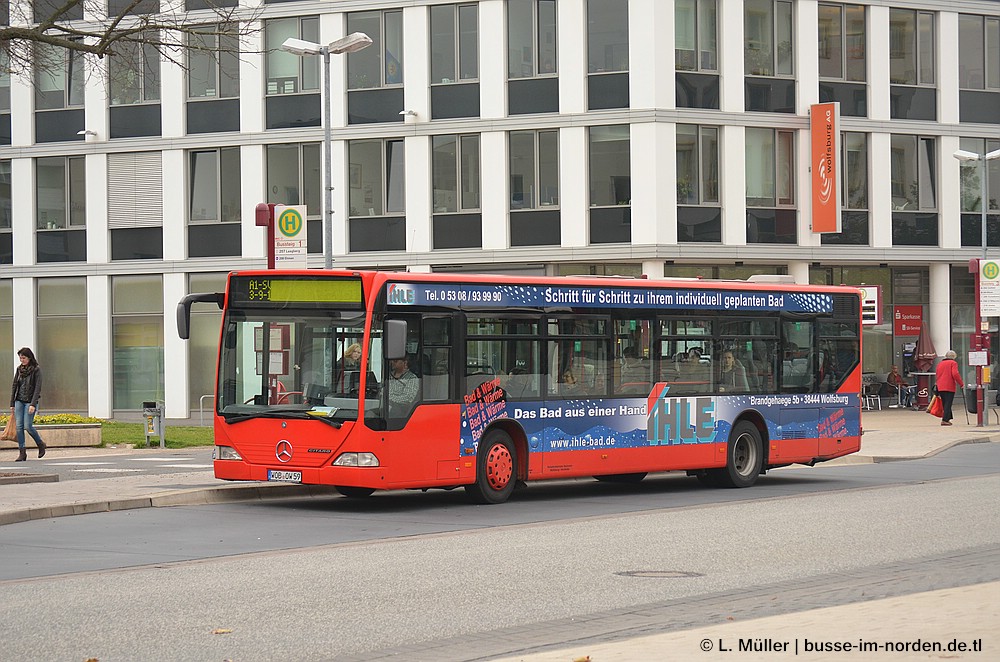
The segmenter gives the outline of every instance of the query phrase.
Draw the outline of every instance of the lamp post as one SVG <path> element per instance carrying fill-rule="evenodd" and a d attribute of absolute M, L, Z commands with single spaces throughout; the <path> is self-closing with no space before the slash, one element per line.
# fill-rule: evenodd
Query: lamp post
<path fill-rule="evenodd" d="M 961 162 L 976 161 L 980 177 L 981 237 L 982 259 L 987 260 L 987 221 L 988 205 L 987 162 L 1000 157 L 1000 150 L 996 150 L 983 154 L 962 150 L 957 150 L 952 155 Z M 986 336 L 987 330 L 983 328 L 983 322 L 981 314 L 980 272 L 982 267 L 977 260 L 970 260 L 970 271 L 974 271 L 971 264 L 975 262 L 975 335 L 981 338 Z M 985 395 L 983 380 L 983 365 L 976 365 L 977 427 L 984 427 Z"/>
<path fill-rule="evenodd" d="M 323 55 L 323 98 L 324 156 L 324 199 L 323 222 L 324 244 L 324 269 L 332 269 L 333 258 L 332 235 L 333 224 L 331 152 L 330 55 L 357 52 L 372 44 L 371 38 L 366 33 L 356 32 L 324 45 L 296 38 L 286 39 L 281 46 L 283 50 L 302 57 L 309 55 Z"/>

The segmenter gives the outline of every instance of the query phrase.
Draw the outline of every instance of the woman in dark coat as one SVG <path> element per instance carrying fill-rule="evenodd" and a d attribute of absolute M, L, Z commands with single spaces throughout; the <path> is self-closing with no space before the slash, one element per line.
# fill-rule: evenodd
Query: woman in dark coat
<path fill-rule="evenodd" d="M 16 425 L 19 450 L 19 456 L 16 461 L 26 461 L 25 436 L 26 430 L 38 446 L 38 458 L 44 457 L 46 450 L 46 446 L 33 424 L 41 391 L 42 381 L 42 375 L 40 367 L 31 349 L 23 346 L 18 352 L 20 364 L 15 373 L 12 385 L 11 400 L 11 414 L 14 418 Z"/>

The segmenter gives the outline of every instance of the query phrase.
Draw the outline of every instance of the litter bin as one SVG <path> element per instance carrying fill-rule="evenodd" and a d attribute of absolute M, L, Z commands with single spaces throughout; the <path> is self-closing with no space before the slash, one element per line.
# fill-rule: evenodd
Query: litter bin
<path fill-rule="evenodd" d="M 150 447 L 150 437 L 159 437 L 159 444 L 160 448 L 165 448 L 165 441 L 162 421 L 163 413 L 163 407 L 161 403 L 149 401 L 143 401 L 143 414 L 145 421 L 145 437 L 146 447 Z"/>
<path fill-rule="evenodd" d="M 978 414 L 977 393 L 977 389 L 975 385 L 971 385 L 969 386 L 965 386 L 964 391 L 964 398 L 967 412 L 970 414 Z"/>

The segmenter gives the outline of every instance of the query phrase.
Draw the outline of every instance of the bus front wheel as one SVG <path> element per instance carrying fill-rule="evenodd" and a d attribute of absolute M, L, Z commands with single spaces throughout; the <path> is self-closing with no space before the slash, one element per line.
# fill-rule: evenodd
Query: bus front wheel
<path fill-rule="evenodd" d="M 726 487 L 742 488 L 752 486 L 756 481 L 761 471 L 763 460 L 763 447 L 760 433 L 757 427 L 752 422 L 744 420 L 739 422 L 733 427 L 727 449 L 727 462 L 725 468 L 709 472 L 710 479 L 717 484 Z"/>
<path fill-rule="evenodd" d="M 513 441 L 507 433 L 501 430 L 492 430 L 480 440 L 477 456 L 477 476 L 475 484 L 466 485 L 466 491 L 473 501 L 486 504 L 496 504 L 505 502 L 514 490 L 517 480 L 517 458 Z"/>

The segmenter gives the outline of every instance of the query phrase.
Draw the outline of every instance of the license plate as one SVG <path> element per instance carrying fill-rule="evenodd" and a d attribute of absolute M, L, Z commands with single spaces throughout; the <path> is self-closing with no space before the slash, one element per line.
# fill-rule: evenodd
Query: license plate
<path fill-rule="evenodd" d="M 298 471 L 268 470 L 267 477 L 268 481 L 288 482 L 297 483 L 301 483 L 302 479 L 302 474 Z"/>

